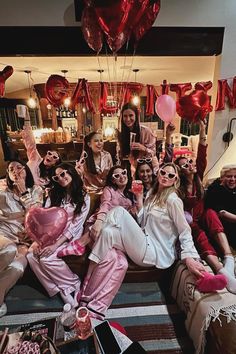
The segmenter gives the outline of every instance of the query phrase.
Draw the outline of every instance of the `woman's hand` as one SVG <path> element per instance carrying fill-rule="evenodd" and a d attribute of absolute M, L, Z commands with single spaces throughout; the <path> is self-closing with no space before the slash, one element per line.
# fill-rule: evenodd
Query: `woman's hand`
<path fill-rule="evenodd" d="M 26 192 L 26 190 L 25 177 L 23 173 L 22 173 L 24 169 L 24 166 L 18 174 L 15 180 L 14 184 L 17 188 L 20 193 L 22 193 Z"/>
<path fill-rule="evenodd" d="M 175 130 L 175 125 L 173 123 L 169 123 L 166 127 L 166 139 L 169 139 Z"/>
<path fill-rule="evenodd" d="M 201 262 L 197 261 L 190 257 L 185 259 L 185 263 L 189 271 L 198 278 L 202 278 L 203 277 L 203 273 L 206 271 L 204 266 Z"/>
<path fill-rule="evenodd" d="M 94 241 L 96 241 L 100 234 L 102 228 L 103 222 L 103 221 L 98 219 L 98 221 L 97 219 L 91 229 L 90 234 L 91 232 L 91 236 Z"/>
<path fill-rule="evenodd" d="M 26 256 L 26 255 L 28 252 L 28 247 L 25 245 L 20 245 L 17 247 L 18 255 L 21 255 Z"/>
<path fill-rule="evenodd" d="M 44 247 L 39 254 L 40 257 L 48 257 L 52 255 L 56 250 L 58 247 L 57 243 L 54 244 L 49 246 Z"/>
<path fill-rule="evenodd" d="M 130 149 L 132 150 L 136 150 L 144 152 L 146 152 L 147 148 L 143 145 L 141 143 L 135 142 L 131 144 Z"/>
<path fill-rule="evenodd" d="M 35 240 L 31 245 L 28 250 L 28 253 L 32 252 L 35 256 L 39 256 L 41 249 L 39 245 Z"/>

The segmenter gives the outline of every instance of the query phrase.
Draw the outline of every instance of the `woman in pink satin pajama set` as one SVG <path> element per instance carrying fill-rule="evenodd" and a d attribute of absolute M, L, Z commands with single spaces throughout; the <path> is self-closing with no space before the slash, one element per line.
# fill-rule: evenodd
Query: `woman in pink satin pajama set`
<path fill-rule="evenodd" d="M 81 283 L 79 277 L 73 273 L 63 259 L 59 258 L 57 254 L 70 240 L 78 238 L 82 235 L 83 230 L 83 226 L 89 210 L 89 197 L 83 190 L 82 180 L 72 165 L 66 163 L 62 163 L 55 168 L 55 174 L 52 178 L 53 186 L 49 193 L 49 198 L 46 202 L 46 207 L 55 206 L 64 208 L 68 214 L 68 219 L 67 224 L 62 234 L 54 244 L 40 249 L 38 245 L 34 243 L 31 250 L 27 256 L 30 266 L 51 297 L 59 293 L 65 303 L 69 303 L 73 306 L 77 306 L 77 294 L 80 290 Z"/>

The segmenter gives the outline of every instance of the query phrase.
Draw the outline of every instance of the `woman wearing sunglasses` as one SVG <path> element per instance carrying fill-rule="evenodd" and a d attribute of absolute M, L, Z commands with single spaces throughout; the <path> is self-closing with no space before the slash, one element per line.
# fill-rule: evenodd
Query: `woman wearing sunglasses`
<path fill-rule="evenodd" d="M 31 171 L 34 178 L 34 184 L 44 187 L 49 185 L 53 167 L 61 163 L 61 159 L 57 151 L 48 151 L 44 157 L 41 157 L 37 149 L 35 140 L 32 129 L 30 123 L 30 118 L 29 113 L 27 108 L 27 115 L 24 121 L 24 127 L 22 133 L 22 135 L 27 154 L 28 161 L 27 164 Z"/>
<path fill-rule="evenodd" d="M 78 276 L 74 274 L 62 259 L 58 257 L 58 253 L 72 240 L 80 238 L 83 231 L 83 226 L 89 210 L 89 197 L 83 190 L 83 182 L 73 166 L 67 163 L 62 163 L 55 168 L 52 178 L 53 188 L 49 191 L 49 195 L 45 205 L 46 208 L 54 206 L 64 208 L 68 215 L 67 224 L 62 234 L 54 244 L 40 249 L 37 244 L 33 244 L 32 250 L 27 256 L 30 266 L 47 291 L 50 297 L 59 293 L 65 303 L 69 303 L 73 306 L 77 305 L 76 297 L 80 289 L 80 280 Z"/>
<path fill-rule="evenodd" d="M 112 167 L 108 173 L 106 181 L 106 185 L 101 196 L 101 202 L 99 207 L 95 213 L 88 219 L 85 226 L 84 235 L 80 239 L 73 241 L 64 249 L 60 252 L 60 256 L 73 255 L 82 255 L 85 251 L 85 246 L 98 238 L 102 228 L 103 223 L 106 217 L 107 212 L 113 208 L 117 206 L 123 206 L 126 210 L 131 211 L 134 205 L 133 200 L 133 195 L 130 191 L 131 181 L 128 177 L 127 170 L 118 165 Z"/>
<path fill-rule="evenodd" d="M 157 182 L 150 192 L 143 205 L 143 193 L 136 194 L 137 208 L 138 212 L 137 216 L 140 223 L 141 227 L 135 221 L 125 208 L 119 206 L 114 208 L 107 213 L 102 225 L 102 229 L 89 257 L 94 262 L 89 266 L 93 269 L 91 277 L 82 294 L 80 305 L 87 306 L 93 314 L 101 319 L 105 316 L 104 312 L 112 300 L 118 290 L 122 280 L 120 276 L 121 272 L 117 278 L 110 276 L 115 273 L 110 264 L 110 268 L 106 268 L 107 273 L 104 277 L 106 282 L 106 290 L 99 287 L 100 293 L 94 288 L 91 279 L 98 283 L 93 275 L 97 271 L 97 275 L 102 273 L 102 266 L 106 266 L 105 260 L 107 260 L 112 251 L 117 251 L 122 255 L 126 254 L 132 261 L 141 266 L 148 267 L 153 265 L 161 269 L 168 269 L 177 259 L 176 244 L 179 239 L 181 248 L 180 257 L 186 264 L 190 272 L 194 274 L 200 283 L 202 283 L 206 273 L 203 264 L 199 262 L 200 258 L 194 246 L 191 234 L 191 230 L 185 219 L 183 208 L 183 202 L 178 196 L 179 179 L 177 167 L 171 163 L 167 163 L 159 171 L 157 177 Z M 219 286 L 221 280 L 221 286 L 225 285 L 225 276 L 217 276 L 217 286 Z M 216 282 L 216 278 L 213 276 L 208 282 L 212 285 L 212 289 Z M 105 299 L 106 306 L 102 305 L 102 294 Z M 104 283 L 104 279 L 100 280 Z M 93 288 L 93 293 L 90 288 Z"/>
<path fill-rule="evenodd" d="M 227 289 L 231 292 L 236 293 L 236 280 L 234 274 L 234 261 L 223 226 L 216 212 L 211 209 L 205 209 L 204 202 L 204 190 L 202 182 L 205 169 L 207 164 L 206 153 L 207 148 L 205 131 L 206 127 L 203 121 L 200 121 L 199 142 L 196 163 L 191 159 L 181 156 L 175 160 L 175 163 L 180 169 L 181 184 L 180 188 L 184 197 L 184 209 L 191 214 L 193 220 L 190 225 L 192 230 L 193 238 L 196 247 L 202 259 L 204 259 L 216 273 L 223 274 L 227 277 Z M 219 249 L 219 254 L 223 259 L 223 266 L 219 259 L 217 253 L 211 242 L 215 243 Z"/>
<path fill-rule="evenodd" d="M 25 214 L 29 208 L 42 205 L 43 199 L 43 192 L 41 186 L 35 186 L 31 171 L 25 163 L 17 160 L 12 160 L 7 167 L 6 176 L 7 189 L 0 191 L 0 285 L 0 317 L 6 313 L 7 309 L 3 301 L 6 293 L 16 282 L 22 275 L 27 264 L 26 255 L 30 241 L 25 232 L 24 223 Z"/>

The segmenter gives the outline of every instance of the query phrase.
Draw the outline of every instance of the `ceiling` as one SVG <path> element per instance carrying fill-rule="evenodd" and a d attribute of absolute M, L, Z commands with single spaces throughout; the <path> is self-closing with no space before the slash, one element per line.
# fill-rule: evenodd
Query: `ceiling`
<path fill-rule="evenodd" d="M 32 84 L 45 83 L 50 75 L 55 74 L 64 75 L 60 70 L 68 70 L 66 77 L 69 82 L 75 82 L 80 78 L 84 78 L 90 81 L 105 81 L 109 82 L 126 81 L 135 81 L 147 84 L 159 85 L 165 79 L 170 83 L 179 83 L 190 82 L 194 84 L 199 81 L 213 81 L 215 66 L 215 56 L 189 56 L 178 57 L 174 56 L 170 57 L 159 56 L 118 56 L 116 59 L 112 56 L 85 56 L 61 57 L 25 56 L 16 56 L 12 57 L 0 57 L 0 70 L 9 65 L 13 66 L 14 71 L 13 75 L 6 81 L 5 88 L 5 97 L 17 97 L 17 92 L 28 88 L 28 79 L 27 74 L 23 71 L 30 70 L 31 72 Z M 133 69 L 139 69 L 135 76 Z M 101 76 L 98 70 L 104 70 Z"/>

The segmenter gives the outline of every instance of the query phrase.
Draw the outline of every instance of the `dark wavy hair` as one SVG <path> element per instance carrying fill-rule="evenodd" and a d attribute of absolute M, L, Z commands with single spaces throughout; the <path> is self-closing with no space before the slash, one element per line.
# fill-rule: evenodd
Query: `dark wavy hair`
<path fill-rule="evenodd" d="M 119 165 L 114 165 L 116 166 L 111 167 L 107 175 L 106 182 L 106 186 L 112 187 L 115 191 L 116 189 L 117 191 L 118 187 L 114 182 L 112 175 L 113 175 L 115 170 L 119 168 L 123 170 L 124 169 L 123 167 Z M 124 193 L 125 197 L 129 198 L 132 202 L 134 198 L 133 196 L 133 193 L 131 192 L 130 191 L 132 180 L 131 175 L 127 172 L 128 181 L 123 193 Z"/>
<path fill-rule="evenodd" d="M 81 178 L 77 172 L 72 164 L 68 163 L 62 163 L 54 167 L 54 175 L 57 168 L 60 168 L 67 171 L 67 172 L 72 178 L 71 184 L 68 189 L 63 187 L 58 183 L 52 180 L 52 187 L 49 192 L 49 196 L 51 201 L 51 206 L 61 206 L 63 200 L 69 195 L 71 204 L 75 204 L 76 206 L 74 212 L 74 217 L 81 212 L 82 207 L 84 203 L 85 193 L 83 189 L 83 183 Z"/>
<path fill-rule="evenodd" d="M 121 156 L 122 158 L 130 154 L 130 132 L 136 133 L 135 141 L 140 143 L 140 132 L 139 115 L 139 111 L 136 105 L 135 105 L 131 103 L 127 103 L 122 107 L 121 114 L 121 130 L 118 135 L 118 138 L 121 151 Z M 123 112 L 128 109 L 132 110 L 135 114 L 135 121 L 132 130 L 131 130 L 124 124 L 123 119 Z M 134 157 L 137 153 L 138 156 L 138 152 L 133 152 Z"/>
<path fill-rule="evenodd" d="M 180 166 L 180 160 L 184 159 L 188 159 L 184 156 L 179 156 L 179 157 L 175 159 L 174 163 L 179 167 L 180 185 L 180 190 L 182 194 L 182 195 L 184 199 L 187 195 L 187 181 L 186 177 L 182 171 L 181 167 Z M 196 186 L 196 195 L 198 200 L 202 199 L 204 196 L 204 189 L 200 178 L 197 172 L 194 175 L 194 176 L 193 180 Z"/>
<path fill-rule="evenodd" d="M 15 162 L 19 163 L 25 168 L 26 174 L 25 184 L 26 188 L 32 188 L 34 185 L 34 179 L 30 169 L 29 168 L 27 164 L 23 161 L 21 161 L 17 159 L 13 159 L 9 161 L 6 172 L 6 181 L 7 185 L 10 190 L 13 190 L 14 186 L 13 182 L 10 178 L 9 175 L 8 168 L 10 164 L 10 163 Z"/>
<path fill-rule="evenodd" d="M 97 172 L 94 159 L 93 152 L 91 148 L 88 144 L 96 134 L 102 135 L 94 130 L 93 132 L 91 132 L 87 135 L 85 136 L 84 141 L 84 150 L 87 152 L 88 156 L 85 161 L 86 166 L 88 171 L 93 174 L 97 174 Z"/>
<path fill-rule="evenodd" d="M 142 161 L 144 162 L 137 162 L 137 164 L 135 174 L 135 178 L 136 180 L 140 180 L 139 174 L 139 170 L 141 166 L 146 165 L 148 165 L 152 172 L 152 184 L 153 186 L 156 180 L 156 175 L 154 174 L 153 165 L 152 167 L 152 162 L 148 163 L 150 162 Z"/>
<path fill-rule="evenodd" d="M 52 167 L 47 167 L 44 163 L 44 161 L 46 154 L 43 159 L 39 165 L 40 177 L 44 178 L 48 177 L 50 180 L 53 174 L 54 167 L 57 166 L 62 163 L 62 160 L 60 154 L 56 151 L 57 155 L 58 153 L 59 158 Z M 54 151 L 56 150 L 51 150 Z"/>

